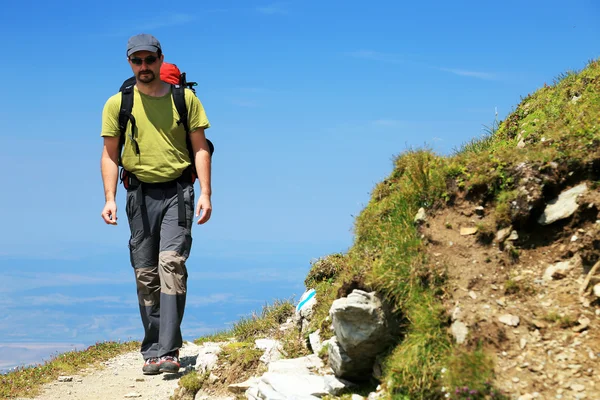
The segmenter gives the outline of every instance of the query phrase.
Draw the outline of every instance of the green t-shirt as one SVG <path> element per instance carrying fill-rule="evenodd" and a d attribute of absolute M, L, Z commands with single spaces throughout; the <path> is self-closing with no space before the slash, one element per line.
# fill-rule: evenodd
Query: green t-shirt
<path fill-rule="evenodd" d="M 183 124 L 177 124 L 179 117 L 171 93 L 161 97 L 152 97 L 139 92 L 138 88 L 134 86 L 134 101 L 132 113 L 136 121 L 137 133 L 135 137 L 140 151 L 138 156 L 131 138 L 131 124 L 128 123 L 122 157 L 123 167 L 137 176 L 142 182 L 151 183 L 165 182 L 178 178 L 190 164 L 189 156 Z M 116 137 L 120 136 L 118 118 L 121 101 L 121 93 L 117 93 L 108 99 L 103 109 L 101 136 Z M 210 124 L 200 101 L 190 89 L 185 89 L 185 99 L 188 111 L 188 120 L 190 132 L 200 128 L 209 128 Z"/>

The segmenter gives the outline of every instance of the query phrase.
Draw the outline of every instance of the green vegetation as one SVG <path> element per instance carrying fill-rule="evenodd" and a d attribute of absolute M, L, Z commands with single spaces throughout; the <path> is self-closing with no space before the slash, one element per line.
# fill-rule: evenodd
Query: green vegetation
<path fill-rule="evenodd" d="M 577 323 L 577 319 L 569 315 L 560 314 L 556 312 L 550 312 L 543 317 L 544 321 L 552 323 L 557 324 L 563 329 L 567 329 L 576 325 Z"/>
<path fill-rule="evenodd" d="M 528 95 L 504 121 L 494 121 L 484 136 L 465 143 L 449 157 L 439 156 L 428 150 L 409 150 L 396 157 L 392 173 L 374 188 L 370 202 L 356 219 L 354 244 L 347 254 L 337 254 L 314 264 L 306 281 L 307 286 L 315 287 L 319 301 L 310 330 L 320 329 L 323 337 L 331 336 L 327 315 L 332 302 L 357 288 L 378 291 L 389 303 L 402 327 L 403 333 L 396 346 L 385 359 L 383 384 L 393 399 L 436 399 L 444 397 L 441 387 L 447 388 L 450 399 L 502 397 L 494 388 L 493 361 L 484 347 L 457 349 L 447 335 L 448 321 L 440 299 L 445 292 L 446 271 L 428 260 L 413 219 L 419 207 L 430 209 L 445 207 L 460 197 L 487 204 L 496 221 L 491 225 L 478 224 L 480 244 L 491 245 L 496 229 L 510 226 L 527 225 L 529 216 L 527 195 L 519 186 L 534 181 L 551 189 L 563 184 L 557 177 L 569 175 L 598 180 L 593 165 L 597 165 L 600 145 L 600 63 L 593 60 L 581 73 L 569 72 L 558 77 L 552 86 L 545 85 L 534 94 Z M 529 283 L 512 279 L 506 283 L 506 293 L 518 295 L 534 293 Z M 519 249 L 508 243 L 504 249 L 513 260 L 519 259 Z M 573 322 L 565 317 L 556 321 L 566 326 Z M 449 221 L 445 228 L 453 229 Z"/>
<path fill-rule="evenodd" d="M 87 367 L 99 367 L 101 362 L 105 361 L 117 355 L 139 349 L 140 342 L 128 342 L 124 343 L 116 342 L 104 342 L 93 345 L 82 351 L 72 351 L 57 355 L 47 362 L 41 365 L 17 369 L 4 375 L 0 375 L 0 398 L 30 397 L 37 394 L 42 384 L 55 380 L 60 375 L 73 374 Z"/>

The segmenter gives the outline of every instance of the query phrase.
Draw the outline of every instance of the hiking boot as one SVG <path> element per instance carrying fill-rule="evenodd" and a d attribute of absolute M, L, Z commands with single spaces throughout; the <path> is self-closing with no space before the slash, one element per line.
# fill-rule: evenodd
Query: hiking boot
<path fill-rule="evenodd" d="M 159 365 L 160 359 L 157 357 L 152 357 L 145 360 L 142 370 L 144 375 L 153 375 L 161 373 L 160 368 L 160 363 Z"/>
<path fill-rule="evenodd" d="M 160 365 L 159 370 L 160 372 L 173 373 L 178 373 L 180 368 L 179 355 L 179 350 L 171 353 L 167 355 L 160 357 L 159 364 Z"/>

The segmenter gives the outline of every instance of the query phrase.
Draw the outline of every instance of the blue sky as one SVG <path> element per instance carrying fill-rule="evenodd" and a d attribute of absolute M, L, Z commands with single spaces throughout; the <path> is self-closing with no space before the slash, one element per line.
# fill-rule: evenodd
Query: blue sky
<path fill-rule="evenodd" d="M 351 247 L 353 219 L 367 203 L 373 186 L 391 171 L 393 157 L 408 148 L 426 145 L 446 155 L 494 121 L 496 109 L 501 120 L 525 96 L 569 69 L 582 69 L 588 60 L 598 58 L 600 6 L 591 1 L 417 2 L 383 1 L 182 1 L 173 7 L 163 2 L 147 1 L 59 2 L 20 1 L 4 5 L 0 17 L 3 57 L 1 68 L 6 94 L 0 98 L 0 161 L 2 228 L 0 238 L 0 368 L 40 360 L 55 352 L 104 340 L 138 339 L 142 331 L 137 311 L 134 283 L 126 246 L 128 235 L 122 191 L 118 195 L 120 226 L 106 227 L 99 217 L 104 201 L 99 170 L 101 109 L 105 101 L 131 73 L 124 57 L 127 37 L 142 32 L 154 34 L 162 43 L 166 60 L 175 63 L 199 84 L 198 91 L 212 125 L 206 134 L 217 145 L 213 165 L 213 217 L 207 225 L 194 228 L 194 245 L 189 263 L 189 300 L 183 327 L 187 340 L 222 328 L 277 298 L 300 298 L 310 260 Z"/>

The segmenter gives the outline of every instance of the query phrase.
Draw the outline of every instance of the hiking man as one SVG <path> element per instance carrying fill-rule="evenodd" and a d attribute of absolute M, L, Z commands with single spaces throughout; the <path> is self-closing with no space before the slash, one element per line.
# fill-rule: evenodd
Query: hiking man
<path fill-rule="evenodd" d="M 211 215 L 211 158 L 204 130 L 210 126 L 201 102 L 189 88 L 184 90 L 185 105 L 188 112 L 187 126 L 190 141 L 186 143 L 186 129 L 180 120 L 174 101 L 175 87 L 160 80 L 160 70 L 164 57 L 159 40 L 148 34 L 140 34 L 130 38 L 127 44 L 127 59 L 137 81 L 133 89 L 133 107 L 127 116 L 124 142 L 119 143 L 125 124 L 120 125 L 122 93 L 117 93 L 108 99 L 103 109 L 101 135 L 104 141 L 101 160 L 101 170 L 106 202 L 101 215 L 106 224 L 117 225 L 116 193 L 119 163 L 123 168 L 121 177 L 127 189 L 126 212 L 131 232 L 129 243 L 131 264 L 134 268 L 140 312 L 144 330 L 141 352 L 145 361 L 142 370 L 144 374 L 175 373 L 180 370 L 179 351 L 182 345 L 181 323 L 184 313 L 188 273 L 185 264 L 190 252 L 192 241 L 191 232 L 194 215 L 194 200 L 193 175 L 198 176 L 201 192 L 195 210 L 198 225 L 207 222 Z M 192 152 L 187 150 L 191 141 Z"/>

